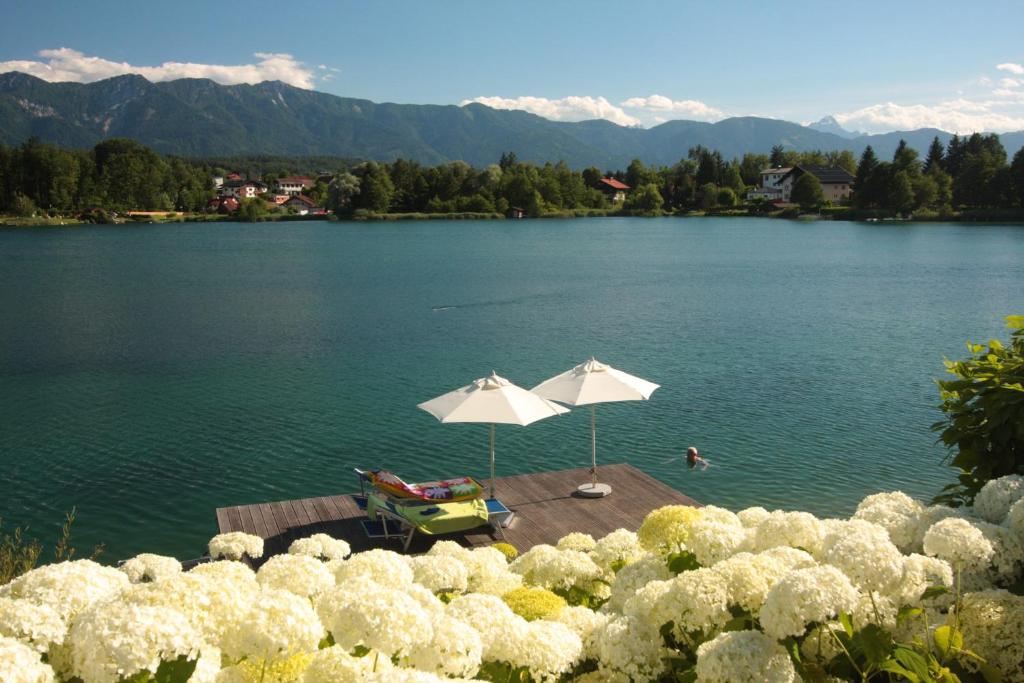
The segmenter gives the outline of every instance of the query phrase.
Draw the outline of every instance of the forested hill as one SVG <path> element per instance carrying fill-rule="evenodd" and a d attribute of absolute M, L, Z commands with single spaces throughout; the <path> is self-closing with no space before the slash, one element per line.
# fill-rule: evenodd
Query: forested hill
<path fill-rule="evenodd" d="M 459 159 L 480 167 L 493 162 L 504 152 L 514 151 L 520 159 L 539 163 L 564 160 L 572 167 L 625 168 L 634 157 L 653 165 L 672 165 L 696 145 L 718 150 L 728 159 L 748 152 L 767 153 L 775 144 L 800 151 L 849 149 L 858 155 L 869 143 L 881 157 L 890 157 L 902 137 L 914 148 L 925 149 L 936 134 L 945 145 L 951 135 L 932 129 L 848 138 L 785 121 L 752 117 L 729 118 L 713 124 L 693 121 L 671 121 L 650 129 L 629 128 L 600 120 L 571 123 L 551 121 L 526 112 L 497 110 L 478 104 L 455 106 L 378 103 L 296 88 L 280 82 L 225 86 L 201 78 L 152 83 L 139 75 L 126 75 L 88 84 L 52 83 L 18 72 L 0 74 L 0 142 L 15 146 L 31 136 L 66 147 L 85 148 L 111 137 L 131 137 L 162 153 L 195 156 L 254 154 L 327 155 L 384 161 L 404 158 L 431 165 Z M 1011 155 L 1024 144 L 1024 131 L 1002 135 L 1003 144 Z"/>

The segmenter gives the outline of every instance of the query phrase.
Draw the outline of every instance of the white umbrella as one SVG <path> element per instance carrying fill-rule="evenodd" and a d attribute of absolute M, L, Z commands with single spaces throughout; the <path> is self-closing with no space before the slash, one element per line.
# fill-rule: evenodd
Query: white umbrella
<path fill-rule="evenodd" d="M 493 372 L 489 377 L 478 379 L 470 384 L 418 405 L 444 423 L 462 422 L 467 423 L 490 423 L 490 436 L 491 498 L 495 497 L 495 465 L 494 448 L 496 423 L 526 425 L 541 419 L 568 412 L 565 408 L 513 384 Z"/>
<path fill-rule="evenodd" d="M 566 372 L 551 378 L 533 388 L 532 392 L 544 398 L 574 406 L 589 405 L 599 403 L 638 400 L 647 400 L 659 385 L 612 368 L 592 359 L 577 366 Z M 592 483 L 579 486 L 578 491 L 583 495 L 598 497 L 611 493 L 611 486 L 597 483 L 596 462 L 596 409 L 592 406 L 591 426 L 592 438 Z"/>

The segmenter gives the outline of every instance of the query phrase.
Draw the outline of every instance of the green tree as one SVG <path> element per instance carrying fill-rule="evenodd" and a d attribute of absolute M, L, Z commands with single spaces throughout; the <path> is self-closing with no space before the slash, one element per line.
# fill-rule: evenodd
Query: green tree
<path fill-rule="evenodd" d="M 862 208 L 869 208 L 878 203 L 878 198 L 873 191 L 872 177 L 879 164 L 878 160 L 871 146 L 867 145 L 862 154 L 855 173 L 852 200 L 855 206 Z"/>
<path fill-rule="evenodd" d="M 359 192 L 354 198 L 353 204 L 356 209 L 364 209 L 377 213 L 386 213 L 390 208 L 394 192 L 394 186 L 385 167 L 373 162 L 368 162 L 363 165 Z"/>
<path fill-rule="evenodd" d="M 785 148 L 781 145 L 775 145 L 771 148 L 769 158 L 770 166 L 774 168 L 778 168 L 786 166 Z"/>
<path fill-rule="evenodd" d="M 917 151 L 907 145 L 906 141 L 901 139 L 894 154 L 893 161 L 893 166 L 897 172 L 905 172 L 912 178 L 920 172 L 920 164 Z"/>
<path fill-rule="evenodd" d="M 965 361 L 945 361 L 947 372 L 955 378 L 938 381 L 945 418 L 932 426 L 949 450 L 949 464 L 958 470 L 958 481 L 946 487 L 936 501 L 954 505 L 971 504 L 976 494 L 988 480 L 1012 474 L 1024 474 L 1024 329 L 1024 316 L 1008 316 L 1007 323 L 1012 332 L 1010 346 L 1005 346 L 997 340 L 990 340 L 987 346 L 968 343 L 968 349 L 973 355 Z"/>
<path fill-rule="evenodd" d="M 713 208 L 717 205 L 718 193 L 719 187 L 713 183 L 702 184 L 697 192 L 697 199 L 698 205 L 701 209 L 706 210 Z"/>
<path fill-rule="evenodd" d="M 1011 195 L 1016 205 L 1020 207 L 1024 207 L 1024 146 L 1014 155 L 1010 168 L 1010 177 Z"/>
<path fill-rule="evenodd" d="M 742 179 L 745 185 L 750 186 L 756 186 L 760 184 L 761 172 L 770 167 L 769 155 L 748 153 L 743 155 L 740 165 L 740 171 Z"/>
<path fill-rule="evenodd" d="M 831 151 L 826 153 L 827 166 L 842 168 L 852 174 L 856 174 L 857 165 L 857 161 L 852 152 L 848 150 L 843 150 L 839 151 Z"/>
<path fill-rule="evenodd" d="M 933 165 L 926 175 L 935 182 L 936 193 L 933 205 L 936 208 L 946 210 L 950 209 L 952 200 L 952 177 L 937 165 Z"/>
<path fill-rule="evenodd" d="M 360 186 L 360 179 L 352 173 L 346 171 L 335 175 L 328 188 L 328 195 L 326 207 L 337 215 L 343 215 L 351 212 L 353 199 L 359 192 Z"/>
<path fill-rule="evenodd" d="M 647 183 L 630 193 L 626 200 L 624 207 L 633 213 L 643 215 L 656 215 L 660 213 L 663 203 L 663 199 L 657 184 L 655 183 Z"/>
<path fill-rule="evenodd" d="M 249 222 L 256 222 L 267 215 L 266 204 L 262 199 L 256 198 L 248 198 L 242 200 L 236 213 L 239 220 Z"/>
<path fill-rule="evenodd" d="M 923 172 L 928 174 L 934 168 L 943 169 L 944 159 L 944 149 L 938 137 L 936 135 L 931 143 L 924 163 Z"/>
<path fill-rule="evenodd" d="M 16 193 L 12 205 L 12 211 L 16 216 L 28 218 L 36 216 L 38 209 L 34 201 L 24 194 Z"/>
<path fill-rule="evenodd" d="M 727 207 L 734 207 L 737 203 L 737 196 L 733 189 L 728 187 L 724 187 L 718 190 L 716 198 L 716 202 L 718 206 Z"/>
<path fill-rule="evenodd" d="M 739 165 L 734 162 L 728 164 L 723 172 L 722 185 L 727 188 L 731 188 L 735 192 L 741 192 L 744 188 L 744 181 L 741 174 Z"/>
<path fill-rule="evenodd" d="M 801 209 L 806 211 L 815 210 L 821 206 L 824 201 L 823 191 L 820 182 L 816 176 L 809 172 L 805 172 L 796 180 L 793 186 L 790 197 L 792 201 L 800 205 Z"/>
<path fill-rule="evenodd" d="M 902 215 L 910 213 L 913 209 L 915 199 L 912 182 L 908 171 L 899 170 L 894 173 L 888 188 L 888 194 L 886 202 L 886 207 L 893 211 Z"/>

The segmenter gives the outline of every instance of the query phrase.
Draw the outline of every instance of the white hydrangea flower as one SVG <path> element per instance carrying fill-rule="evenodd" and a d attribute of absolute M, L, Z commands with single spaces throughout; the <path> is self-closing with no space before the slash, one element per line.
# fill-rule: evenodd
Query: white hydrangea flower
<path fill-rule="evenodd" d="M 836 567 L 825 565 L 791 571 L 770 589 L 760 612 L 760 619 L 764 633 L 776 639 L 803 635 L 809 623 L 824 622 L 835 617 L 842 612 L 851 613 L 858 607 L 859 593 L 847 576 Z"/>
<path fill-rule="evenodd" d="M 289 545 L 288 554 L 308 556 L 327 561 L 346 559 L 351 553 L 351 548 L 346 541 L 334 538 L 324 533 L 317 533 L 305 538 L 295 540 Z"/>
<path fill-rule="evenodd" d="M 919 520 L 924 508 L 921 504 L 900 491 L 869 495 L 859 503 L 853 518 L 875 523 L 886 529 L 892 542 L 903 552 L 908 552 L 914 547 Z"/>
<path fill-rule="evenodd" d="M 666 650 L 662 644 L 662 639 L 655 626 L 628 616 L 621 616 L 610 620 L 595 632 L 594 637 L 601 680 L 629 683 L 648 683 L 659 677 L 665 668 L 664 657 Z"/>
<path fill-rule="evenodd" d="M 947 561 L 937 558 L 916 554 L 912 554 L 903 558 L 903 568 L 900 581 L 892 586 L 888 595 L 897 606 L 917 605 L 920 601 L 923 594 L 930 586 L 941 585 L 951 589 L 953 585 L 953 569 Z M 953 596 L 944 596 L 942 603 L 948 602 Z"/>
<path fill-rule="evenodd" d="M 0 636 L 0 681 L 7 683 L 54 683 L 55 679 L 53 670 L 48 664 L 41 662 L 40 653 L 21 642 L 12 638 Z"/>
<path fill-rule="evenodd" d="M 756 615 L 761 608 L 769 590 L 783 575 L 789 571 L 788 567 L 781 568 L 779 563 L 769 556 L 746 553 L 739 553 L 717 564 L 712 568 L 714 572 L 723 578 L 727 586 L 729 605 L 736 605 L 749 612 Z"/>
<path fill-rule="evenodd" d="M 977 521 L 974 526 L 979 529 L 992 546 L 994 551 L 986 578 L 990 582 L 997 582 L 1004 585 L 1012 585 L 1021 574 L 1024 564 L 1024 539 L 1006 527 L 985 522 Z"/>
<path fill-rule="evenodd" d="M 1024 538 L 1024 499 L 1018 501 L 1011 506 L 1004 523 L 1004 525 L 1020 538 Z"/>
<path fill-rule="evenodd" d="M 257 581 L 264 587 L 286 590 L 306 598 L 311 598 L 335 585 L 335 578 L 331 571 L 320 561 L 311 556 L 300 554 L 283 554 L 272 557 L 260 567 L 256 574 Z"/>
<path fill-rule="evenodd" d="M 596 645 L 594 637 L 596 632 L 606 624 L 609 618 L 607 614 L 596 612 L 588 608 L 580 606 L 567 606 L 548 619 L 565 625 L 580 638 L 583 645 L 582 658 L 584 659 L 596 657 Z"/>
<path fill-rule="evenodd" d="M 222 639 L 221 649 L 228 657 L 237 661 L 245 657 L 262 659 L 268 661 L 290 657 L 299 653 L 316 651 L 324 635 L 324 629 L 308 600 L 288 591 L 264 587 L 255 602 L 235 621 L 229 625 Z"/>
<path fill-rule="evenodd" d="M 25 599 L 52 607 L 68 624 L 75 615 L 95 603 L 113 597 L 131 585 L 128 576 L 114 568 L 103 566 L 90 560 L 77 560 L 46 565 L 32 570 L 16 578 L 5 586 L 5 597 Z"/>
<path fill-rule="evenodd" d="M 761 561 L 773 563 L 779 573 L 785 573 L 791 570 L 807 568 L 817 566 L 817 562 L 809 553 L 799 549 L 785 546 L 768 549 L 756 555 Z"/>
<path fill-rule="evenodd" d="M 454 554 L 458 552 L 450 548 L 444 554 L 451 554 L 461 560 L 467 568 L 468 574 L 468 591 L 483 593 L 500 596 L 522 585 L 522 577 L 510 571 L 508 561 L 502 552 L 490 546 L 481 547 L 468 550 L 456 545 L 462 554 Z M 451 542 L 440 542 L 434 545 L 434 549 L 442 544 Z"/>
<path fill-rule="evenodd" d="M 611 611 L 621 612 L 626 601 L 641 588 L 652 581 L 664 581 L 672 578 L 672 573 L 668 568 L 666 560 L 661 555 L 647 554 L 622 568 L 615 576 L 612 584 L 610 598 L 604 607 Z"/>
<path fill-rule="evenodd" d="M 70 649 L 73 673 L 87 683 L 114 683 L 141 672 L 155 673 L 162 661 L 172 661 L 181 656 L 197 660 L 202 643 L 200 635 L 181 612 L 173 608 L 129 605 L 115 599 L 92 606 L 78 615 L 72 624 L 67 637 Z"/>
<path fill-rule="evenodd" d="M 409 669 L 396 667 L 386 672 L 370 674 L 364 679 L 364 683 L 454 683 L 468 683 L 467 679 L 458 679 L 444 678 L 430 672 L 423 671 L 416 669 Z"/>
<path fill-rule="evenodd" d="M 1024 597 L 1011 594 L 1007 590 L 997 589 L 964 594 L 960 610 L 957 616 L 966 647 L 979 655 L 1002 676 L 1005 681 L 1024 681 L 1024 618 Z M 978 669 L 978 663 L 964 656 L 959 662 L 973 672 Z"/>
<path fill-rule="evenodd" d="M 508 632 L 505 656 L 507 661 L 515 667 L 522 666 L 528 667 L 534 680 L 552 682 L 558 680 L 561 675 L 569 671 L 578 660 L 582 651 L 582 643 L 580 637 L 562 623 L 544 620 L 538 620 L 531 622 L 527 622 Z"/>
<path fill-rule="evenodd" d="M 689 537 L 687 543 L 690 551 L 694 553 L 698 562 L 705 567 L 709 567 L 732 556 L 743 548 L 747 541 L 747 532 L 742 525 L 724 522 L 719 518 L 703 516 L 691 525 Z"/>
<path fill-rule="evenodd" d="M 469 571 L 465 564 L 459 559 L 453 556 L 437 555 L 426 555 L 409 559 L 409 564 L 413 570 L 414 580 L 434 593 L 447 592 L 465 593 L 468 589 L 469 581 Z"/>
<path fill-rule="evenodd" d="M 338 585 L 342 586 L 347 582 L 363 578 L 368 579 L 382 586 L 399 589 L 414 581 L 413 572 L 408 563 L 406 558 L 394 552 L 380 549 L 373 549 L 368 551 L 357 553 L 336 568 L 335 577 Z"/>
<path fill-rule="evenodd" d="M 317 651 L 303 674 L 301 683 L 362 683 L 373 673 L 387 674 L 393 667 L 390 657 L 373 651 L 361 657 L 353 656 L 340 646 L 336 645 Z"/>
<path fill-rule="evenodd" d="M 0 636 L 15 638 L 29 645 L 41 653 L 46 653 L 51 647 L 63 644 L 67 631 L 67 625 L 56 610 L 50 605 L 36 603 L 26 600 L 0 597 Z"/>
<path fill-rule="evenodd" d="M 480 634 L 483 648 L 482 657 L 484 661 L 508 661 L 506 649 L 508 642 L 507 634 L 525 627 L 527 622 L 521 617 L 513 613 L 506 603 L 497 596 L 475 593 L 455 597 L 447 606 L 445 610 L 447 617 L 460 620 L 473 626 Z"/>
<path fill-rule="evenodd" d="M 736 514 L 742 525 L 748 529 L 754 529 L 770 516 L 769 511 L 762 507 L 758 506 L 753 506 L 740 511 Z"/>
<path fill-rule="evenodd" d="M 1011 506 L 1018 501 L 1024 499 L 1024 476 L 1013 474 L 988 481 L 977 494 L 974 500 L 973 512 L 986 521 L 995 524 L 1001 524 L 1005 519 Z"/>
<path fill-rule="evenodd" d="M 811 514 L 804 512 L 790 512 L 777 510 L 772 512 L 758 526 L 753 535 L 754 550 L 762 551 L 781 546 L 803 549 L 814 556 L 819 552 L 824 533 L 821 522 Z"/>
<path fill-rule="evenodd" d="M 390 656 L 407 654 L 415 647 L 428 645 L 433 639 L 433 617 L 416 598 L 405 591 L 377 584 L 364 576 L 347 582 L 320 595 L 316 603 L 316 609 L 321 621 L 337 643 L 349 651 L 360 645 L 377 650 Z"/>
<path fill-rule="evenodd" d="M 637 533 L 624 529 L 617 529 L 598 540 L 589 553 L 592 560 L 603 570 L 607 573 L 613 571 L 613 566 L 627 565 L 649 554 L 641 547 Z"/>
<path fill-rule="evenodd" d="M 567 589 L 575 585 L 587 589 L 590 583 L 602 576 L 602 571 L 587 554 L 572 550 L 559 550 L 551 545 L 541 544 L 535 546 L 520 556 L 510 565 L 510 569 L 523 577 L 525 583 L 549 589 L 561 588 Z"/>
<path fill-rule="evenodd" d="M 125 604 L 173 608 L 186 615 L 190 623 L 198 629 L 204 641 L 219 646 L 223 634 L 247 614 L 250 606 L 259 598 L 260 591 L 252 571 L 245 567 L 248 574 L 238 574 L 241 578 L 230 578 L 236 571 L 223 566 L 200 573 L 195 570 L 159 582 L 136 584 L 119 596 Z M 239 564 L 231 561 L 206 566 Z"/>
<path fill-rule="evenodd" d="M 229 532 L 214 536 L 209 542 L 208 548 L 210 556 L 214 559 L 222 558 L 230 560 L 240 560 L 244 555 L 252 559 L 256 559 L 262 556 L 264 548 L 264 541 L 261 537 L 241 532 Z"/>
<path fill-rule="evenodd" d="M 923 509 L 918 518 L 913 543 L 903 552 L 916 553 L 923 553 L 923 539 L 928 530 L 935 524 L 945 519 L 954 518 L 964 518 L 968 516 L 965 508 L 953 508 L 943 505 L 931 505 Z"/>
<path fill-rule="evenodd" d="M 574 550 L 582 552 L 589 552 L 595 547 L 596 543 L 595 539 L 589 534 L 577 532 L 572 532 L 558 540 L 556 547 L 560 550 Z"/>
<path fill-rule="evenodd" d="M 995 549 L 982 531 L 965 519 L 953 517 L 941 520 L 929 528 L 923 539 L 923 547 L 925 554 L 945 560 L 954 566 L 970 572 L 983 571 L 988 567 L 995 553 Z"/>
<path fill-rule="evenodd" d="M 450 618 L 443 618 L 434 622 L 433 637 L 429 643 L 419 644 L 411 648 L 405 660 L 409 666 L 443 676 L 471 678 L 479 671 L 482 662 L 483 646 L 479 631 L 461 620 Z"/>
<path fill-rule="evenodd" d="M 625 614 L 649 623 L 656 629 L 669 622 L 674 622 L 677 634 L 699 631 L 708 634 L 725 624 L 730 619 L 728 583 L 720 574 L 708 567 L 684 572 L 669 581 L 656 581 L 648 583 L 626 602 L 623 610 Z"/>
<path fill-rule="evenodd" d="M 243 583 L 250 582 L 256 586 L 256 573 L 248 566 L 242 562 L 227 560 L 220 560 L 197 565 L 187 573 L 191 576 L 200 577 L 220 581 L 236 583 Z"/>
<path fill-rule="evenodd" d="M 173 576 L 182 572 L 182 565 L 178 560 L 172 557 L 144 553 L 136 556 L 124 562 L 118 568 L 126 574 L 132 583 L 138 583 L 148 581 L 155 581 Z"/>
<path fill-rule="evenodd" d="M 799 680 L 789 656 L 780 644 L 758 631 L 735 631 L 720 634 L 713 639 L 700 645 L 697 650 L 696 675 L 699 683 L 795 683 Z"/>
<path fill-rule="evenodd" d="M 742 521 L 738 515 L 727 509 L 712 505 L 706 505 L 700 509 L 700 518 L 707 521 L 725 525 L 740 527 L 744 526 Z"/>
<path fill-rule="evenodd" d="M 443 617 L 445 612 L 445 604 L 431 591 L 425 587 L 417 583 L 412 583 L 402 588 L 402 591 L 417 601 L 432 619 L 439 619 Z"/>
<path fill-rule="evenodd" d="M 892 542 L 886 528 L 859 518 L 847 523 L 843 529 L 826 535 L 823 541 L 820 557 L 823 562 L 840 568 L 858 588 L 868 591 L 888 591 L 892 585 L 901 579 L 904 557 Z"/>

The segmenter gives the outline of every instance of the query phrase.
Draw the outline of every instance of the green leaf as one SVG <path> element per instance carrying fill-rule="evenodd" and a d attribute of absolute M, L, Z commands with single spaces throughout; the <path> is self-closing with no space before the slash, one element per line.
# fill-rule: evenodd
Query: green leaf
<path fill-rule="evenodd" d="M 933 638 L 936 645 L 944 656 L 955 650 L 960 650 L 963 646 L 963 636 L 961 632 L 948 625 L 944 625 L 936 629 L 933 634 Z"/>
<path fill-rule="evenodd" d="M 853 637 L 854 631 L 851 614 L 841 612 L 838 617 L 838 621 L 842 626 L 848 637 Z"/>
<path fill-rule="evenodd" d="M 914 673 L 905 668 L 893 660 L 888 660 L 879 667 L 881 671 L 884 671 L 897 674 L 905 678 L 913 683 L 920 683 L 921 679 Z"/>
<path fill-rule="evenodd" d="M 685 571 L 689 571 L 701 568 L 700 564 L 693 553 L 688 551 L 684 551 L 670 554 L 667 559 L 667 564 L 670 571 L 674 574 L 679 574 Z"/>
<path fill-rule="evenodd" d="M 189 660 L 184 654 L 176 659 L 171 661 L 162 661 L 153 677 L 153 683 L 186 683 L 192 675 L 196 668 L 198 661 L 197 659 Z"/>
<path fill-rule="evenodd" d="M 788 637 L 780 642 L 785 648 L 791 659 L 795 663 L 801 663 L 800 645 L 794 637 Z"/>
<path fill-rule="evenodd" d="M 894 643 L 893 637 L 889 632 L 875 624 L 869 623 L 857 634 L 863 652 L 869 663 L 878 665 L 890 658 Z"/>
<path fill-rule="evenodd" d="M 901 624 L 908 620 L 918 616 L 925 611 L 919 607 L 905 606 L 900 608 L 897 614 L 897 623 Z"/>
<path fill-rule="evenodd" d="M 926 659 L 917 652 L 904 646 L 897 646 L 892 656 L 903 666 L 914 672 L 919 680 L 924 681 L 930 680 L 930 676 Z"/>
<path fill-rule="evenodd" d="M 921 600 L 926 600 L 951 593 L 948 587 L 941 585 L 934 585 L 929 587 L 922 593 Z"/>

